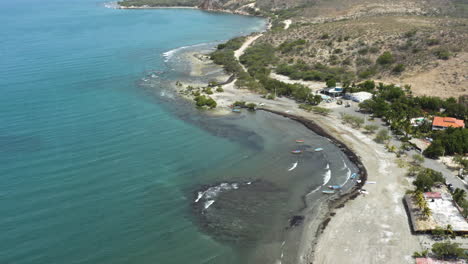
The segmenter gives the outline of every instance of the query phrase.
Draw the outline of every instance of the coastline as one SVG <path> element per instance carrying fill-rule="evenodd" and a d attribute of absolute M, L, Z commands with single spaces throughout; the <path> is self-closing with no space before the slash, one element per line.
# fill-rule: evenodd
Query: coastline
<path fill-rule="evenodd" d="M 407 220 L 402 202 L 398 197 L 402 197 L 411 184 L 405 175 L 406 171 L 398 167 L 395 156 L 387 152 L 383 145 L 375 143 L 370 135 L 341 124 L 339 111 L 349 111 L 350 115 L 358 107 L 351 102 L 352 107 L 345 110 L 339 110 L 337 105 L 326 104 L 323 106 L 335 110 L 327 117 L 301 110 L 295 101 L 284 97 L 269 100 L 256 93 L 235 87 L 235 79 L 231 82 L 223 85 L 224 92 L 216 93 L 210 95 L 218 104 L 217 108 L 207 113 L 214 115 L 225 115 L 232 114 L 230 107 L 235 101 L 252 102 L 258 104 L 262 103 L 262 110 L 297 121 L 316 133 L 327 138 L 340 148 L 343 152 L 360 170 L 361 183 L 338 197 L 325 197 L 319 203 L 295 213 L 305 216 L 302 225 L 290 229 L 286 234 L 286 243 L 281 246 L 281 259 L 278 263 L 282 263 L 284 251 L 287 258 L 286 263 L 370 263 L 381 263 L 383 257 L 390 257 L 385 263 L 412 263 L 411 253 L 421 250 L 421 245 L 418 240 L 407 227 Z M 368 178 L 377 184 L 367 185 L 370 191 L 361 196 L 359 190 Z M 203 62 L 192 55 L 188 63 L 195 67 Z M 314 83 L 307 86 L 319 87 L 320 83 Z M 242 45 L 244 50 L 255 41 L 250 41 L 247 46 Z M 185 99 L 192 100 L 191 96 L 185 95 Z M 249 36 L 254 37 L 262 34 L 258 33 Z M 357 251 L 353 252 L 353 247 L 358 247 Z M 237 56 L 241 56 L 243 52 L 238 52 Z M 347 210 L 338 210 L 344 206 Z M 225 80 L 230 76 L 224 74 Z M 304 198 L 305 203 L 307 198 L 305 193 Z M 390 174 L 394 177 L 385 177 Z M 373 252 L 379 252 L 378 256 Z"/>
<path fill-rule="evenodd" d="M 258 108 L 258 110 L 267 112 L 281 116 L 290 119 L 299 123 L 318 135 L 328 139 L 342 151 L 346 156 L 358 169 L 360 183 L 355 183 L 353 187 L 343 192 L 338 196 L 334 195 L 330 197 L 325 196 L 318 202 L 311 207 L 307 207 L 307 194 L 303 193 L 303 200 L 304 208 L 297 213 L 305 216 L 304 222 L 300 226 L 293 228 L 288 236 L 288 240 L 292 241 L 297 240 L 301 241 L 298 247 L 292 248 L 290 253 L 296 255 L 294 258 L 296 262 L 307 260 L 303 263 L 309 263 L 314 256 L 315 249 L 320 237 L 335 214 L 334 210 L 344 207 L 347 201 L 354 199 L 360 194 L 359 191 L 365 183 L 367 179 L 367 171 L 359 156 L 342 140 L 338 139 L 334 134 L 316 122 L 312 118 L 290 113 L 297 110 L 297 104 L 292 100 L 285 98 L 276 98 L 274 107 L 266 107 Z M 231 114 L 231 110 L 230 106 L 236 101 L 261 102 L 269 106 L 272 101 L 260 97 L 260 94 L 255 93 L 245 89 L 237 89 L 235 86 L 235 78 L 224 73 L 216 78 L 227 80 L 222 86 L 225 92 L 210 95 L 218 104 L 217 108 L 208 113 L 212 115 L 227 115 Z M 195 77 L 201 77 L 205 76 L 203 69 L 214 65 L 221 68 L 219 65 L 215 65 L 210 59 L 206 59 L 206 54 L 192 51 L 187 51 L 183 53 L 191 68 L 190 76 Z M 248 47 L 254 43 L 264 33 L 255 33 L 248 36 L 241 48 L 235 51 L 235 56 L 237 60 Z M 191 95 L 182 94 L 182 90 L 174 84 L 173 87 L 181 97 L 193 103 Z M 208 82 L 188 82 L 182 81 L 182 86 L 206 86 Z M 304 231 L 308 227 L 307 233 L 297 232 L 300 230 Z M 270 22 L 265 30 L 269 30 L 271 25 Z M 307 254 L 307 258 L 302 257 Z M 315 83 L 316 87 L 320 84 Z"/>
<path fill-rule="evenodd" d="M 144 6 L 124 6 L 120 5 L 116 2 L 111 5 L 113 8 L 127 10 L 136 10 L 157 9 L 192 9 L 210 12 L 223 13 L 233 14 L 247 16 L 252 16 L 263 17 L 259 15 L 254 15 L 247 12 L 238 10 L 218 9 L 207 9 L 201 8 L 197 6 Z"/>
<path fill-rule="evenodd" d="M 419 241 L 412 235 L 410 230 L 401 227 L 408 225 L 402 202 L 394 197 L 403 196 L 406 190 L 411 184 L 405 176 L 405 170 L 397 167 L 396 162 L 396 157 L 387 152 L 383 145 L 377 143 L 368 135 L 342 124 L 339 115 L 339 111 L 333 111 L 330 116 L 323 116 L 305 111 L 299 108 L 296 102 L 287 98 L 278 98 L 271 100 L 263 98 L 258 94 L 245 89 L 237 89 L 233 81 L 223 86 L 224 92 L 209 95 L 218 102 L 218 107 L 208 114 L 219 115 L 232 114 L 229 106 L 236 101 L 242 101 L 266 104 L 260 109 L 292 119 L 301 123 L 314 132 L 329 139 L 338 146 L 361 171 L 362 177 L 380 183 L 376 185 L 367 185 L 366 190 L 372 186 L 371 194 L 359 195 L 359 189 L 364 186 L 364 182 L 339 197 L 327 197 L 321 203 L 297 213 L 305 216 L 303 224 L 290 230 L 287 235 L 287 242 L 282 250 L 291 254 L 296 254 L 295 263 L 337 263 L 336 259 L 341 259 L 342 263 L 379 263 L 372 254 L 372 250 L 384 251 L 393 256 L 393 261 L 386 262 L 400 264 L 402 259 L 411 259 L 411 254 L 421 248 Z M 341 242 L 351 247 L 355 244 L 361 245 L 366 248 L 350 256 L 348 251 L 343 252 L 342 248 L 334 246 L 342 233 L 344 238 Z M 388 247 L 387 243 L 395 243 L 398 237 L 404 241 L 401 245 Z M 382 248 L 375 249 L 373 245 L 375 238 L 383 243 Z M 327 104 L 323 106 L 333 109 L 339 106 Z M 347 110 L 352 112 L 358 107 L 352 103 L 352 107 Z M 356 230 L 356 228 L 366 222 L 369 225 Z M 346 262 L 349 258 L 355 256 L 355 262 Z M 194 56 L 190 63 L 200 63 Z M 369 203 L 374 206 L 374 212 L 369 211 Z M 387 195 L 386 199 L 382 199 L 378 194 Z M 393 177 L 386 177 L 391 170 Z M 356 236 L 362 236 L 360 240 L 356 241 Z M 329 257 L 331 253 L 335 254 L 334 258 Z M 343 207 L 347 210 L 338 210 Z"/>
<path fill-rule="evenodd" d="M 338 196 L 324 197 L 318 202 L 311 207 L 307 207 L 307 194 L 303 193 L 303 200 L 304 208 L 296 213 L 305 216 L 304 223 L 300 226 L 293 228 L 288 236 L 288 241 L 301 241 L 300 245 L 295 245 L 290 249 L 290 253 L 295 255 L 294 258 L 298 263 L 304 260 L 302 256 L 307 255 L 305 263 L 314 257 L 315 246 L 318 242 L 320 237 L 335 214 L 334 211 L 345 206 L 348 201 L 354 199 L 360 194 L 359 191 L 365 183 L 367 179 L 367 170 L 360 158 L 343 140 L 339 139 L 329 130 L 309 117 L 290 113 L 298 110 L 297 105 L 294 101 L 286 98 L 278 98 L 274 101 L 261 98 L 259 94 L 243 89 L 236 89 L 233 81 L 223 85 L 224 92 L 211 95 L 218 103 L 218 107 L 208 113 L 212 115 L 228 115 L 232 113 L 229 107 L 233 102 L 241 100 L 249 102 L 262 102 L 269 106 L 257 109 L 287 118 L 297 122 L 301 124 L 318 135 L 327 138 L 343 152 L 347 157 L 358 169 L 360 182 Z M 204 68 L 211 62 L 202 60 L 192 51 L 184 54 L 191 65 L 191 76 L 201 76 Z M 179 94 L 186 99 L 192 101 L 190 96 L 181 94 L 179 89 Z M 181 81 L 185 85 L 203 85 L 200 83 L 188 83 Z M 230 76 L 225 74 L 222 77 L 226 78 Z M 270 107 L 272 102 L 276 103 Z M 174 87 L 177 90 L 176 84 Z"/>

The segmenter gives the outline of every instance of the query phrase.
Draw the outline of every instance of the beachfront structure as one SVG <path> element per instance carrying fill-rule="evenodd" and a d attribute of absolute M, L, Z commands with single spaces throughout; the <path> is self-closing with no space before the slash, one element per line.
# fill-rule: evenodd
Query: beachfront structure
<path fill-rule="evenodd" d="M 351 100 L 360 103 L 364 101 L 372 98 L 373 94 L 368 92 L 358 92 L 356 93 L 347 93 L 345 96 L 346 99 L 350 99 Z"/>
<path fill-rule="evenodd" d="M 342 87 L 332 87 L 328 88 L 324 88 L 322 91 L 323 94 L 329 95 L 329 96 L 334 98 L 342 96 L 344 91 Z"/>
<path fill-rule="evenodd" d="M 419 208 L 411 195 L 406 195 L 404 200 L 409 214 L 412 230 L 416 232 L 426 232 L 434 230 L 438 227 L 445 227 L 449 225 L 452 226 L 453 231 L 459 234 L 468 234 L 468 222 L 463 216 L 453 199 L 451 195 L 445 187 L 440 187 L 437 192 L 428 192 L 424 193 L 424 197 L 432 214 L 430 217 L 424 217 L 421 209 Z"/>
<path fill-rule="evenodd" d="M 440 117 L 436 116 L 433 121 L 432 128 L 432 130 L 443 130 L 448 128 L 449 127 L 460 128 L 464 128 L 465 126 L 464 122 L 465 121 L 450 117 Z"/>
<path fill-rule="evenodd" d="M 431 143 L 430 141 L 426 139 L 412 138 L 412 139 L 408 141 L 412 144 L 413 144 L 418 151 L 422 152 L 427 149 L 430 145 Z"/>
<path fill-rule="evenodd" d="M 416 127 L 421 126 L 427 119 L 424 117 L 419 117 L 415 118 L 411 118 L 410 120 L 411 126 Z"/>

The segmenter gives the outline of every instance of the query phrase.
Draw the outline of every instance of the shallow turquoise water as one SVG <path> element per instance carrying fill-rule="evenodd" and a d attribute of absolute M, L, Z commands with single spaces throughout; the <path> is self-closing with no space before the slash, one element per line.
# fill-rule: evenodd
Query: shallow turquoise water
<path fill-rule="evenodd" d="M 0 57 L 0 263 L 33 264 L 66 263 L 106 264 L 187 263 L 259 264 L 279 262 L 285 240 L 285 232 L 289 217 L 321 197 L 319 190 L 329 184 L 343 184 L 354 168 L 337 147 L 291 120 L 261 112 L 214 118 L 199 112 L 191 105 L 177 99 L 166 85 L 168 80 L 187 78 L 186 66 L 173 49 L 205 43 L 214 43 L 264 28 L 265 23 L 263 19 L 189 10 L 118 10 L 105 8 L 103 2 L 87 0 L 20 0 L 0 3 Z M 224 184 L 239 186 L 195 202 L 199 193 Z M 297 148 L 306 150 L 302 156 L 291 155 L 290 151 Z M 294 263 L 295 255 L 282 258 L 282 263 Z M 300 147 L 293 141 L 299 138 L 307 141 Z M 314 153 L 312 148 L 323 147 L 324 152 Z M 289 170 L 297 162 L 297 169 Z"/>
<path fill-rule="evenodd" d="M 241 158 L 247 150 L 242 146 L 224 138 L 216 137 L 200 128 L 180 120 L 136 85 L 137 81 L 149 71 L 167 71 L 162 53 L 181 46 L 225 40 L 248 31 L 261 29 L 264 23 L 261 19 L 188 10 L 144 10 L 130 11 L 107 9 L 98 1 L 20 0 L 0 2 L 0 21 L 2 25 L 0 41 L 0 231 L 0 263 L 200 263 L 219 255 L 235 262 L 235 255 L 229 247 L 221 245 L 198 231 L 188 216 L 190 204 L 184 191 L 197 181 L 198 172 L 227 157 L 234 161 Z M 213 156 L 212 152 L 223 149 L 222 155 Z"/>

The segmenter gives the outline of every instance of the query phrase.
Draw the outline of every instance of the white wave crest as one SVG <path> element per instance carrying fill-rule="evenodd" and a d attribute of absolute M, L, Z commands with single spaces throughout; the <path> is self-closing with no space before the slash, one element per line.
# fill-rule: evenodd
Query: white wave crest
<path fill-rule="evenodd" d="M 307 194 L 305 195 L 307 196 L 312 194 L 316 192 L 321 189 L 322 186 L 318 186 L 318 187 Z"/>
<path fill-rule="evenodd" d="M 293 170 L 297 167 L 298 163 L 297 160 L 289 170 L 288 168 L 288 171 L 292 171 Z"/>
<path fill-rule="evenodd" d="M 165 58 L 164 61 L 167 62 L 177 53 L 186 49 L 198 47 L 206 45 L 210 45 L 214 43 L 200 43 L 202 44 L 198 44 L 192 45 L 184 46 L 174 49 L 168 51 L 163 53 L 162 56 Z"/>
<path fill-rule="evenodd" d="M 207 209 L 216 201 L 212 200 L 209 200 L 205 202 L 204 207 L 206 209 Z"/>
<path fill-rule="evenodd" d="M 324 175 L 324 179 L 323 177 L 324 180 L 323 183 L 324 181 L 323 185 L 326 185 L 331 179 L 331 170 L 327 170 Z"/>
<path fill-rule="evenodd" d="M 204 193 L 205 192 L 198 192 L 198 195 L 194 202 L 196 203 L 203 197 Z"/>

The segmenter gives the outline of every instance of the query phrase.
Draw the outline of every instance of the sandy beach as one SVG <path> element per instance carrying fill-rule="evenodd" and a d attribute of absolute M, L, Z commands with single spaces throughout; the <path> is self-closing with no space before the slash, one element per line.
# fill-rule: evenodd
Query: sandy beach
<path fill-rule="evenodd" d="M 218 106 L 213 114 L 231 114 L 230 106 L 236 101 L 243 101 L 256 103 L 266 110 L 292 115 L 307 120 L 311 120 L 321 127 L 325 132 L 347 147 L 357 155 L 367 171 L 368 181 L 376 182 L 362 187 L 370 193 L 347 199 L 323 204 L 318 208 L 308 208 L 303 212 L 306 218 L 301 232 L 292 235 L 301 242 L 293 244 L 298 255 L 295 259 L 300 263 L 318 263 L 322 264 L 349 263 L 413 263 L 412 253 L 422 249 L 417 237 L 411 234 L 404 206 L 402 200 L 406 190 L 411 187 L 411 183 L 405 176 L 405 169 L 398 168 L 395 155 L 387 152 L 383 145 L 373 141 L 373 135 L 368 135 L 343 124 L 340 119 L 338 108 L 343 111 L 344 107 L 331 103 L 322 103 L 323 106 L 334 110 L 328 117 L 300 110 L 296 102 L 287 98 L 278 98 L 274 100 L 268 100 L 253 92 L 235 87 L 234 81 L 223 86 L 224 92 L 214 94 L 210 96 L 217 101 Z M 290 80 L 284 76 L 272 74 L 273 78 L 289 83 L 298 82 L 307 86 L 315 91 L 325 86 L 322 82 L 305 82 Z M 236 57 L 241 56 L 245 49 L 255 41 L 258 34 L 248 38 L 240 51 L 236 52 Z M 207 64 L 193 56 L 192 63 Z M 346 110 L 352 113 L 356 110 L 356 104 Z"/>

